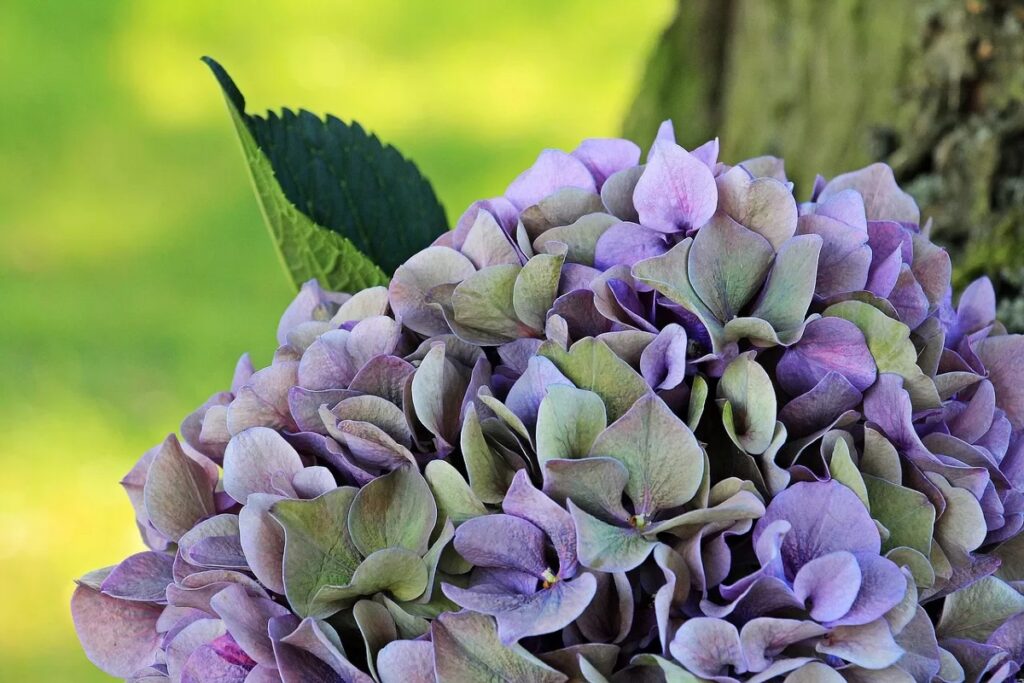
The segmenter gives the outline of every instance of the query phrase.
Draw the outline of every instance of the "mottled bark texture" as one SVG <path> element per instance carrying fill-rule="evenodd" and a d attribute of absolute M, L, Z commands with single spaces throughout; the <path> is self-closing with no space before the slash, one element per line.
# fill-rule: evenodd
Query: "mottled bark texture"
<path fill-rule="evenodd" d="M 831 175 L 881 159 L 893 165 L 900 180 L 934 221 L 934 236 L 953 251 L 957 287 L 984 273 L 993 277 L 1001 303 L 1000 315 L 1009 326 L 1024 331 L 1024 79 L 1024 0 L 680 0 L 677 13 L 657 44 L 625 123 L 626 136 L 649 141 L 661 119 L 673 118 L 682 145 L 693 145 L 720 134 L 724 159 L 735 160 L 768 152 L 784 157 L 800 197 L 805 197 L 816 172 Z"/>

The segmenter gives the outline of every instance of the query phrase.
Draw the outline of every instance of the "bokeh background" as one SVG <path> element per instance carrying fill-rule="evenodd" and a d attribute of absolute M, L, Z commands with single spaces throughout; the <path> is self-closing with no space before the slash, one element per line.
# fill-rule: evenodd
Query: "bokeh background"
<path fill-rule="evenodd" d="M 211 393 L 228 385 L 236 357 L 250 350 L 258 364 L 270 362 L 277 317 L 292 296 L 265 232 L 221 95 L 199 57 L 210 53 L 228 68 L 248 98 L 251 111 L 286 105 L 358 120 L 416 161 L 433 183 L 453 220 L 473 198 L 496 194 L 546 146 L 572 148 L 581 137 L 617 135 L 659 31 L 672 18 L 671 0 L 636 2 L 520 0 L 513 3 L 306 0 L 293 2 L 3 0 L 0 4 L 0 589 L 0 679 L 12 681 L 107 681 L 79 652 L 67 608 L 75 576 L 111 564 L 140 548 L 128 502 L 117 483 L 142 451 L 160 440 Z"/>

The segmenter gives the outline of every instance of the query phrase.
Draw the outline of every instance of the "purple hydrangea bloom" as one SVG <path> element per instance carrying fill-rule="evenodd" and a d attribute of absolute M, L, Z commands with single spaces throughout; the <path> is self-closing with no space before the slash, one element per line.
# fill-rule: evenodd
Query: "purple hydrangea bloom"
<path fill-rule="evenodd" d="M 698 681 L 1000 681 L 1018 674 L 1024 654 L 1024 337 L 1008 334 L 995 318 L 995 294 L 985 278 L 953 295 L 948 255 L 931 241 L 914 202 L 882 164 L 816 182 L 807 202 L 798 202 L 780 159 L 764 156 L 731 165 L 719 160 L 718 141 L 683 150 L 666 121 L 646 155 L 629 140 L 591 139 L 570 152 L 546 150 L 497 197 L 474 202 L 447 233 L 396 269 L 389 285 L 343 295 L 307 282 L 281 318 L 273 361 L 259 370 L 243 355 L 226 391 L 215 393 L 123 478 L 146 550 L 81 578 L 70 607 L 85 652 L 104 672 L 132 681 L 272 683 L 306 681 Z"/>

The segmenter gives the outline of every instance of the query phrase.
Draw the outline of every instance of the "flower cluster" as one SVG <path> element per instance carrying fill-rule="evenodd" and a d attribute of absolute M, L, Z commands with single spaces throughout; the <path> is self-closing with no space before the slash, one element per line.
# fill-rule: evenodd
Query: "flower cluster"
<path fill-rule="evenodd" d="M 243 356 L 229 391 L 215 394 L 162 443 L 144 455 L 124 479 L 147 550 L 82 578 L 71 602 L 74 621 L 86 653 L 103 671 L 138 683 L 269 682 L 676 681 L 1001 681 L 1016 675 L 1024 656 L 1024 339 L 1000 327 L 989 281 L 976 281 L 952 304 L 949 256 L 931 241 L 914 202 L 882 164 L 816 182 L 808 202 L 798 204 L 780 159 L 761 157 L 730 166 L 719 161 L 717 140 L 687 152 L 665 124 L 645 159 L 629 140 L 587 140 L 571 153 L 547 150 L 498 197 L 474 203 L 451 231 L 398 268 L 389 286 L 340 295 L 308 282 L 282 317 L 273 362 L 259 371 Z"/>

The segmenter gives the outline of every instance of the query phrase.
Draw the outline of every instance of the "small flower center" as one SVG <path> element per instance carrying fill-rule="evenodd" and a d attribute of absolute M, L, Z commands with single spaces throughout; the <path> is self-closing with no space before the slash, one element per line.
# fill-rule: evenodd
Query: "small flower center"
<path fill-rule="evenodd" d="M 643 530 L 647 526 L 648 522 L 646 514 L 639 514 L 630 516 L 629 522 L 631 526 L 638 530 Z"/>
<path fill-rule="evenodd" d="M 549 588 L 553 585 L 559 581 L 559 577 L 553 573 L 550 569 L 545 569 L 542 574 L 543 582 L 543 588 L 545 589 Z"/>

